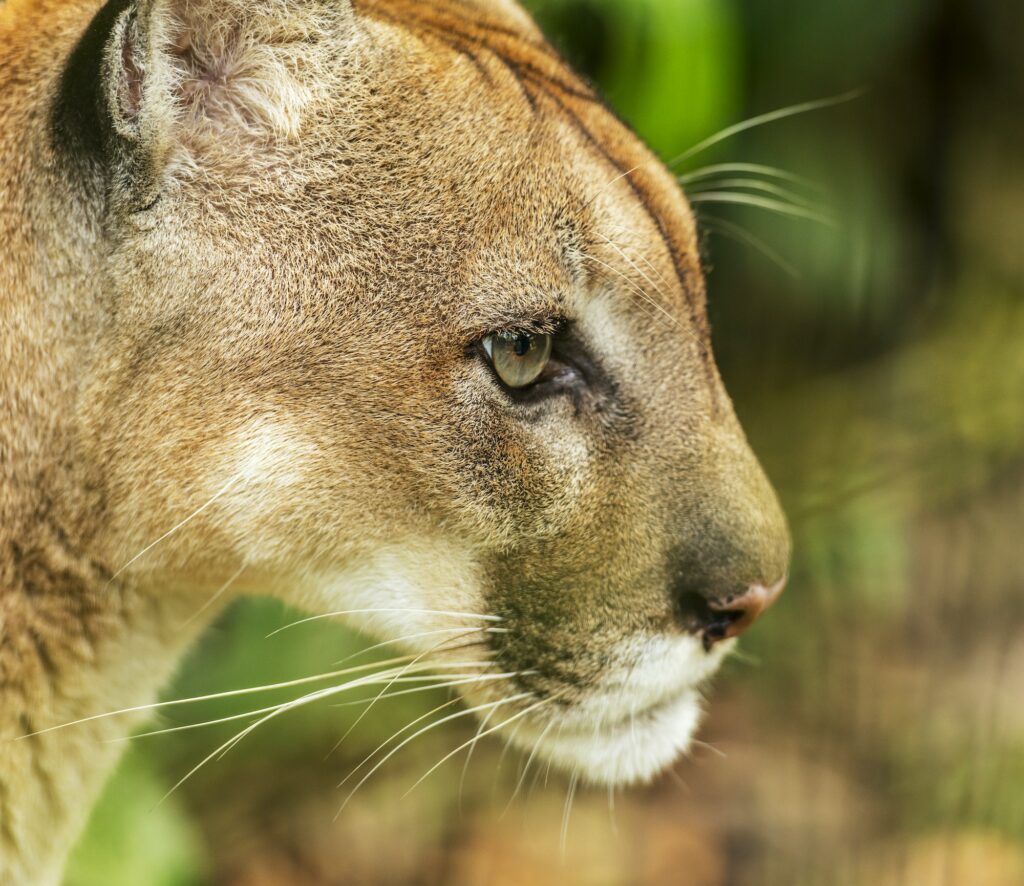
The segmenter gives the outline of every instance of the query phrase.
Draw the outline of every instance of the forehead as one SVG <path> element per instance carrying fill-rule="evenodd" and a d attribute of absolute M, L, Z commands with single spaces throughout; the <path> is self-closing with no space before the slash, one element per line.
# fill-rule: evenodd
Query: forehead
<path fill-rule="evenodd" d="M 457 299 L 460 319 L 495 324 L 494 306 L 513 313 L 542 312 L 591 280 L 643 291 L 654 287 L 674 314 L 700 294 L 693 220 L 675 182 L 590 90 L 573 76 L 535 32 L 505 22 L 496 26 L 477 10 L 430 3 L 403 4 L 396 2 L 359 2 L 363 30 L 327 104 L 319 107 L 279 168 L 235 191 L 260 198 L 246 200 L 245 217 L 286 250 L 288 262 L 300 270 L 314 261 L 326 286 L 338 288 L 338 273 L 399 309 L 411 292 L 440 306 Z"/>

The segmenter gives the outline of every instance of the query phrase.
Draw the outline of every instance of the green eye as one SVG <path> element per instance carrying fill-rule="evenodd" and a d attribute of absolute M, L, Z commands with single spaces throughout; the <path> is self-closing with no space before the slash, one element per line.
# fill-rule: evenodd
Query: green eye
<path fill-rule="evenodd" d="M 533 383 L 539 378 L 549 361 L 552 348 L 552 336 L 547 334 L 519 333 L 499 333 L 490 335 L 483 339 L 483 348 L 496 373 L 503 383 L 511 388 L 523 388 Z"/>

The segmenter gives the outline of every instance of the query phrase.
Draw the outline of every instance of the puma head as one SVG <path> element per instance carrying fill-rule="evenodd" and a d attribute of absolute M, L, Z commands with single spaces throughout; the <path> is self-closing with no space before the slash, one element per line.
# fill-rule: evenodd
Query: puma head
<path fill-rule="evenodd" d="M 713 361 L 694 218 L 672 175 L 561 61 L 522 12 L 507 2 L 110 0 L 83 35 L 56 86 L 51 123 L 63 221 L 78 270 L 54 283 L 82 294 L 93 335 L 77 347 L 78 395 L 70 415 L 82 470 L 104 491 L 93 544 L 117 580 L 140 588 L 214 588 L 237 574 L 236 590 L 276 594 L 314 613 L 346 613 L 350 623 L 438 660 L 463 663 L 482 679 L 460 686 L 469 703 L 507 738 L 589 781 L 616 784 L 648 779 L 686 750 L 698 721 L 700 691 L 743 629 L 775 598 L 786 575 L 790 544 L 779 504 L 742 432 Z"/>

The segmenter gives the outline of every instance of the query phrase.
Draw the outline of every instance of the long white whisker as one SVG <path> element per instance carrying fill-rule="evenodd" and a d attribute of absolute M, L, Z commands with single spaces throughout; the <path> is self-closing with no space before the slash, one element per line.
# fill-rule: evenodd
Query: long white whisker
<path fill-rule="evenodd" d="M 181 624 L 181 628 L 187 627 L 190 624 L 218 600 L 241 575 L 248 564 L 243 563 L 236 572 L 221 585 L 208 600 L 207 600 L 187 619 Z"/>
<path fill-rule="evenodd" d="M 837 96 L 800 103 L 755 116 L 727 127 L 708 137 L 668 162 L 667 166 L 671 168 L 697 154 L 739 133 L 773 122 L 798 115 L 835 106 L 858 98 L 864 94 L 865 89 L 857 89 Z"/>
<path fill-rule="evenodd" d="M 614 184 L 619 181 L 630 176 L 634 172 L 642 166 L 639 164 L 619 173 L 605 184 L 601 190 L 605 190 L 609 188 Z"/>
<path fill-rule="evenodd" d="M 693 341 L 700 348 L 704 347 L 692 330 L 683 325 L 663 306 L 648 295 L 632 280 L 621 271 L 599 258 L 589 253 L 583 253 L 584 260 L 592 261 L 602 266 L 623 280 L 629 289 L 639 297 L 639 302 L 634 302 L 644 315 L 656 323 L 660 318 L 646 309 L 643 305 L 650 305 L 672 324 L 675 328 Z"/>
<path fill-rule="evenodd" d="M 615 786 L 609 783 L 608 788 L 608 807 L 610 824 L 614 835 L 617 839 L 619 836 L 619 831 L 615 806 Z"/>
<path fill-rule="evenodd" d="M 726 759 L 728 755 L 722 750 L 707 742 L 695 739 L 693 739 L 692 743 L 697 746 L 705 748 L 719 757 L 723 759 Z"/>
<path fill-rule="evenodd" d="M 438 610 L 383 607 L 385 608 L 369 608 L 335 611 L 307 617 L 287 624 L 266 635 L 266 639 L 294 627 L 319 620 L 357 614 L 402 613 L 437 615 L 477 619 L 496 622 L 503 620 L 500 616 L 485 614 Z"/>
<path fill-rule="evenodd" d="M 379 678 L 379 675 L 373 675 L 340 685 L 315 691 L 299 698 L 282 704 L 226 741 L 202 760 L 184 776 L 161 798 L 161 803 L 211 760 L 215 758 L 222 758 L 229 751 L 260 726 L 288 711 L 305 706 L 318 700 L 350 689 L 356 686 L 365 685 L 367 680 Z"/>
<path fill-rule="evenodd" d="M 712 179 L 688 191 L 688 195 L 697 195 L 724 189 L 735 188 L 741 188 L 771 195 L 789 203 L 809 210 L 819 212 L 824 215 L 826 211 L 817 207 L 808 200 L 790 189 L 769 182 L 765 182 L 751 178 L 733 178 L 729 179 Z"/>
<path fill-rule="evenodd" d="M 40 735 L 105 718 L 160 709 L 170 707 L 287 688 L 312 683 L 380 667 L 384 667 L 407 662 L 415 657 L 411 654 L 396 657 L 380 662 L 373 662 L 348 668 L 281 682 L 253 687 L 249 687 L 181 699 L 175 699 L 130 707 L 94 715 L 65 723 L 59 724 L 19 737 L 19 739 Z M 479 662 L 445 663 L 432 663 L 430 667 L 464 667 L 472 665 L 479 665 Z"/>
<path fill-rule="evenodd" d="M 458 788 L 458 801 L 460 816 L 462 815 L 463 809 L 463 793 L 464 785 L 469 766 L 476 744 L 474 743 L 470 747 L 464 762 L 460 776 Z M 481 720 L 476 733 L 476 738 L 479 738 L 482 731 L 487 728 L 487 725 L 497 708 L 492 708 Z"/>
<path fill-rule="evenodd" d="M 659 297 L 665 298 L 658 284 L 631 259 L 624 250 L 620 247 L 610 238 L 605 235 L 601 234 L 606 243 L 619 254 L 621 258 L 629 264 L 631 268 L 644 278 L 647 283 Z"/>
<path fill-rule="evenodd" d="M 139 559 L 156 546 L 182 528 L 204 511 L 230 489 L 243 476 L 239 474 L 232 478 L 206 502 L 173 527 L 143 549 L 114 572 L 108 580 L 107 586 L 112 582 L 128 568 Z"/>
<path fill-rule="evenodd" d="M 470 683 L 507 679 L 520 675 L 525 672 L 508 672 L 495 674 L 479 673 L 472 673 L 444 675 L 451 678 L 451 682 L 432 684 L 399 690 L 382 695 L 375 695 L 345 702 L 335 703 L 334 707 L 345 707 L 368 704 L 376 700 L 387 700 L 401 696 L 432 691 Z"/>
<path fill-rule="evenodd" d="M 567 843 L 568 830 L 572 806 L 576 791 L 579 777 L 579 773 L 576 769 L 572 774 L 567 792 L 562 821 L 560 837 L 560 851 L 564 860 Z"/>
<path fill-rule="evenodd" d="M 809 180 L 794 173 L 779 168 L 761 164 L 737 162 L 728 162 L 705 166 L 684 174 L 677 177 L 677 181 L 685 185 L 724 173 L 728 174 L 737 173 L 773 177 L 793 183 L 804 187 L 813 188 L 814 186 Z"/>
<path fill-rule="evenodd" d="M 512 750 L 514 738 L 522 724 L 520 722 L 516 727 L 505 739 L 495 767 L 495 775 L 492 786 L 492 797 L 496 795 L 498 784 L 498 774 L 502 771 L 507 757 Z"/>
<path fill-rule="evenodd" d="M 285 703 L 277 707 L 227 740 L 205 757 L 172 786 L 159 802 L 162 803 L 182 785 L 208 763 L 215 758 L 222 758 L 226 753 L 257 728 L 285 711 L 306 703 L 310 703 L 332 691 L 337 691 L 337 687 L 332 687 L 332 690 L 321 690 L 307 695 L 296 701 Z"/>
<path fill-rule="evenodd" d="M 381 696 L 385 694 L 395 681 L 394 680 L 385 685 L 378 695 L 358 716 L 332 748 L 331 753 L 339 747 L 363 719 Z M 434 647 L 423 652 L 416 656 L 399 674 L 400 675 L 417 664 L 422 658 L 431 653 L 439 646 L 448 641 L 443 641 Z M 475 631 L 479 629 L 478 628 L 468 629 Z"/>
<path fill-rule="evenodd" d="M 770 211 L 785 215 L 814 221 L 829 227 L 835 227 L 835 220 L 824 214 L 799 206 L 795 206 L 779 200 L 760 197 L 756 195 L 725 191 L 707 191 L 689 197 L 690 204 L 708 203 L 731 204 L 745 205 Z"/>
<path fill-rule="evenodd" d="M 764 241 L 741 226 L 723 218 L 702 213 L 700 217 L 701 222 L 713 231 L 724 235 L 751 247 L 762 254 L 790 276 L 797 278 L 801 276 L 799 270 L 787 261 L 775 250 Z"/>
<path fill-rule="evenodd" d="M 675 317 L 660 304 L 654 300 L 630 279 L 618 269 L 590 253 L 586 253 L 583 259 L 592 261 L 600 265 L 623 280 L 629 288 L 633 292 L 645 303 L 650 305 L 663 315 L 673 325 L 681 329 Z"/>
<path fill-rule="evenodd" d="M 376 747 L 359 762 L 336 786 L 339 789 L 376 755 L 399 736 L 408 731 L 424 720 L 430 717 L 439 711 L 451 706 L 460 700 L 456 696 L 421 715 L 398 729 Z M 345 808 L 341 807 L 335 817 Z"/>
<path fill-rule="evenodd" d="M 527 692 L 494 702 L 486 703 L 452 714 L 426 726 L 404 740 L 393 748 L 365 774 L 349 794 L 338 811 L 339 815 L 356 792 L 374 773 L 396 753 L 412 741 L 424 733 L 454 719 L 494 707 L 510 703 L 527 697 L 531 694 Z"/>
<path fill-rule="evenodd" d="M 139 733 L 129 736 L 111 739 L 112 742 L 121 742 L 207 727 L 257 716 L 283 707 L 290 702 L 281 703 L 201 722 L 184 724 Z M 510 675 L 460 674 L 455 676 L 459 678 L 446 682 L 430 682 L 426 685 L 393 693 L 383 697 L 388 698 L 403 694 L 441 689 L 465 684 L 502 678 Z M 437 681 L 440 675 L 422 675 L 393 678 L 390 671 L 379 679 L 373 680 L 368 678 L 346 684 L 345 688 L 356 688 L 376 685 L 383 680 L 387 680 L 389 685 L 397 683 Z M 350 702 L 346 704 L 364 703 L 365 699 L 358 702 Z"/>
<path fill-rule="evenodd" d="M 541 700 L 519 712 L 509 719 L 497 724 L 457 747 L 439 760 L 410 787 L 402 797 L 403 800 L 421 783 L 449 759 L 471 744 L 490 734 L 519 720 L 537 708 L 552 702 L 556 696 L 551 696 Z M 529 695 L 531 693 L 525 693 L 506 700 L 506 704 Z"/>
<path fill-rule="evenodd" d="M 436 635 L 458 633 L 467 634 L 475 632 L 504 632 L 505 629 L 478 627 L 456 627 L 418 632 L 400 637 L 383 641 L 357 651 L 334 663 L 340 665 L 360 656 L 391 645 L 399 645 L 408 641 Z"/>
<path fill-rule="evenodd" d="M 556 720 L 551 720 L 542 731 L 533 745 L 533 747 L 527 759 L 526 764 L 519 778 L 511 796 L 505 808 L 502 813 L 502 817 L 506 814 L 519 794 L 538 751 L 548 733 L 555 724 Z"/>
<path fill-rule="evenodd" d="M 552 765 L 552 761 L 550 758 L 545 769 L 544 782 L 545 789 L 547 787 Z M 564 731 L 565 723 L 564 721 L 558 725 L 558 732 L 560 738 Z"/>

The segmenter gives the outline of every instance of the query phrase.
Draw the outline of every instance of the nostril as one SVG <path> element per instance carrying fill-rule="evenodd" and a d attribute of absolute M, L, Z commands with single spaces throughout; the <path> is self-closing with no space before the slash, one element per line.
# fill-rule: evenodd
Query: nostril
<path fill-rule="evenodd" d="M 744 629 L 739 626 L 744 617 L 744 612 L 733 610 L 716 612 L 700 634 L 705 651 L 709 651 L 715 643 L 737 635 Z"/>
<path fill-rule="evenodd" d="M 705 597 L 695 592 L 685 592 L 676 597 L 676 620 L 685 631 L 700 636 L 707 651 L 715 643 L 732 635 L 733 625 L 743 617 L 743 613 L 732 609 L 722 611 L 714 609 Z"/>
<path fill-rule="evenodd" d="M 684 630 L 695 633 L 702 632 L 717 615 L 710 607 L 706 598 L 697 592 L 685 592 L 676 595 L 675 604 L 677 621 Z"/>
<path fill-rule="evenodd" d="M 754 585 L 741 592 L 724 598 L 709 599 L 699 592 L 688 591 L 676 594 L 675 602 L 678 622 L 684 629 L 701 637 L 705 650 L 709 650 L 718 642 L 739 635 L 757 619 L 780 595 L 785 584 L 785 578 L 770 586 Z"/>

